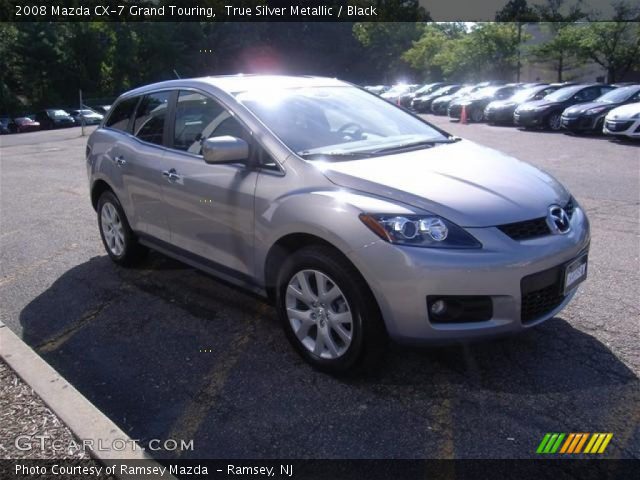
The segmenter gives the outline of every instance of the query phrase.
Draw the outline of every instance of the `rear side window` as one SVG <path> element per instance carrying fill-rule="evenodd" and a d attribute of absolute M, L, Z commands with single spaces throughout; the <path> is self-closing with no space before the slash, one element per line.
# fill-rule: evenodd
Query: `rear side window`
<path fill-rule="evenodd" d="M 122 101 L 117 104 L 109 116 L 105 125 L 111 128 L 123 131 L 128 132 L 128 128 L 129 120 L 133 113 L 140 97 L 132 97 L 134 98 L 129 98 Z"/>
<path fill-rule="evenodd" d="M 141 140 L 151 143 L 161 145 L 163 144 L 163 137 L 165 121 L 167 113 L 168 102 L 171 95 L 170 91 L 149 94 L 143 97 L 137 109 L 134 122 L 134 135 Z"/>

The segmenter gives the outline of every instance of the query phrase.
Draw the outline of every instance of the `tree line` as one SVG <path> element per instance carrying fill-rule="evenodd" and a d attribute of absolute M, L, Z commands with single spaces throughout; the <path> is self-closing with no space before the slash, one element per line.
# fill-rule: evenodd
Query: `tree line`
<path fill-rule="evenodd" d="M 567 69 L 584 62 L 597 62 L 608 72 L 608 81 L 616 81 L 640 64 L 640 24 L 637 10 L 625 3 L 616 4 L 616 21 L 589 23 L 587 14 L 580 11 L 578 2 L 567 7 L 566 0 L 547 0 L 543 7 L 530 8 L 524 0 L 511 0 L 497 15 L 498 22 L 472 24 L 457 22 L 431 23 L 426 12 L 420 14 L 421 22 L 389 23 L 278 23 L 150 22 L 0 23 L 0 114 L 19 113 L 35 108 L 76 105 L 80 89 L 88 99 L 111 99 L 124 91 L 144 84 L 179 77 L 259 72 L 325 75 L 363 84 L 437 80 L 466 81 L 490 79 L 514 81 L 522 61 L 551 63 L 561 81 Z M 548 31 L 548 40 L 533 47 L 526 47 L 527 25 L 540 21 Z"/>

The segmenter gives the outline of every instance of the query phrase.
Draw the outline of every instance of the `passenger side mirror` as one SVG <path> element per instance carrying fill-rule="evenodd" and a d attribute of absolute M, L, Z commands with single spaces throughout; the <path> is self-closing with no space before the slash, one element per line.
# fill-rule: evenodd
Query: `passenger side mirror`
<path fill-rule="evenodd" d="M 221 136 L 217 137 L 208 138 L 202 142 L 202 149 L 203 157 L 206 163 L 212 164 L 243 162 L 248 160 L 249 156 L 249 145 L 245 140 L 230 136 Z"/>

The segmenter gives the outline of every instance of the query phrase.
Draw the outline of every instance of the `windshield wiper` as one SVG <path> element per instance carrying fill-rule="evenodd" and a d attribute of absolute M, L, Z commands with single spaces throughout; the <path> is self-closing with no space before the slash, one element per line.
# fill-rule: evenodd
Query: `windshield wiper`
<path fill-rule="evenodd" d="M 377 155 L 392 152 L 415 149 L 422 147 L 432 147 L 439 144 L 446 144 L 458 142 L 462 139 L 458 137 L 451 137 L 441 140 L 428 140 L 424 141 L 412 142 L 370 151 L 366 152 L 373 155 Z"/>
<path fill-rule="evenodd" d="M 360 158 L 368 158 L 374 155 L 370 152 L 309 152 L 303 151 L 297 153 L 301 158 L 309 160 L 327 158 L 353 159 Z"/>

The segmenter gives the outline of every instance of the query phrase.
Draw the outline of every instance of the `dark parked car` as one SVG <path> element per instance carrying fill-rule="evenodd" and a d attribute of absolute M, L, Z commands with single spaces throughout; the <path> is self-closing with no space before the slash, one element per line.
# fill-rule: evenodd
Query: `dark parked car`
<path fill-rule="evenodd" d="M 496 100 L 489 103 L 485 109 L 484 115 L 487 122 L 493 124 L 513 124 L 513 115 L 515 110 L 519 105 L 528 101 L 539 100 L 562 87 L 562 84 L 554 84 L 550 85 L 540 85 L 521 89 L 505 100 Z"/>
<path fill-rule="evenodd" d="M 462 88 L 462 85 L 449 85 L 447 86 L 441 87 L 430 93 L 414 97 L 411 103 L 411 108 L 416 111 L 422 113 L 430 111 L 432 102 L 436 99 L 443 96 L 453 94 Z"/>
<path fill-rule="evenodd" d="M 451 102 L 457 99 L 468 96 L 474 93 L 483 87 L 476 85 L 468 85 L 464 86 L 459 90 L 456 93 L 439 97 L 432 101 L 431 108 L 431 112 L 437 115 L 446 115 L 449 106 Z"/>
<path fill-rule="evenodd" d="M 9 122 L 8 127 L 11 133 L 20 133 L 40 130 L 40 122 L 35 121 L 28 117 L 18 117 L 13 119 Z"/>
<path fill-rule="evenodd" d="M 616 87 L 605 84 L 581 84 L 562 88 L 548 95 L 543 99 L 524 103 L 517 107 L 514 113 L 514 124 L 527 128 L 541 127 L 557 131 L 561 129 L 561 116 L 563 111 L 568 107 L 576 104 L 590 102 Z"/>
<path fill-rule="evenodd" d="M 84 125 L 99 125 L 103 118 L 103 115 L 97 113 L 92 110 L 88 109 L 84 109 L 80 110 L 79 109 L 75 110 L 69 110 L 69 114 L 74 120 L 76 125 L 82 125 L 84 120 Z"/>
<path fill-rule="evenodd" d="M 444 86 L 449 84 L 445 82 L 436 82 L 424 85 L 412 92 L 408 92 L 400 96 L 398 100 L 399 104 L 400 105 L 406 108 L 410 108 L 412 104 L 413 99 L 418 96 L 427 95 L 432 93 Z"/>
<path fill-rule="evenodd" d="M 49 129 L 71 127 L 75 126 L 75 121 L 65 110 L 59 109 L 47 109 L 41 111 L 36 114 L 36 121 L 38 121 L 43 129 Z"/>
<path fill-rule="evenodd" d="M 10 119 L 9 117 L 0 117 L 0 134 L 6 134 L 10 133 L 8 126 Z"/>
<path fill-rule="evenodd" d="M 484 120 L 484 111 L 486 106 L 492 101 L 505 99 L 511 97 L 520 88 L 516 85 L 493 86 L 485 87 L 474 94 L 470 96 L 451 102 L 448 109 L 448 114 L 450 118 L 461 119 L 462 109 L 465 108 L 468 119 L 473 122 L 480 122 Z"/>
<path fill-rule="evenodd" d="M 588 103 L 583 103 L 566 108 L 563 113 L 561 119 L 562 128 L 563 128 L 575 133 L 586 132 L 602 132 L 606 114 L 616 107 L 630 103 L 640 102 L 640 85 L 634 85 L 621 87 L 606 93 L 592 102 Z"/>

